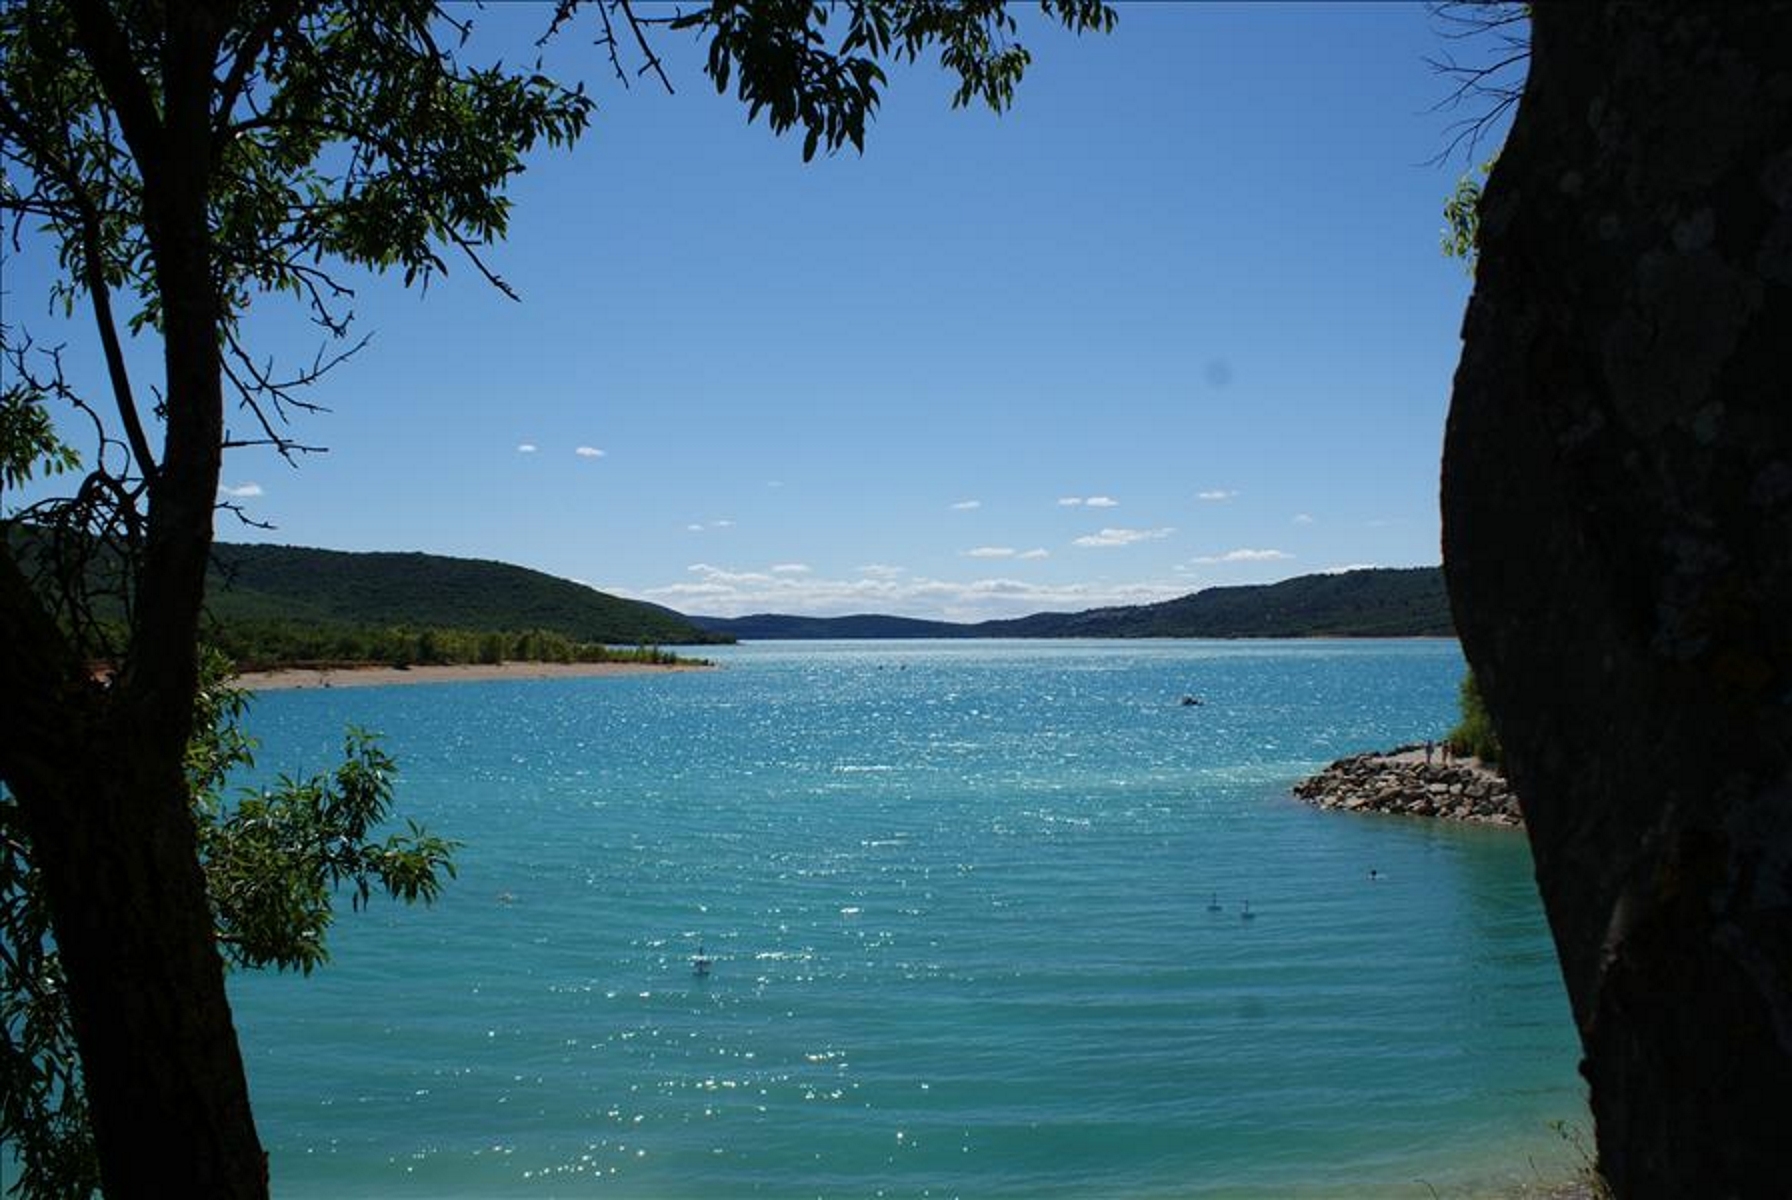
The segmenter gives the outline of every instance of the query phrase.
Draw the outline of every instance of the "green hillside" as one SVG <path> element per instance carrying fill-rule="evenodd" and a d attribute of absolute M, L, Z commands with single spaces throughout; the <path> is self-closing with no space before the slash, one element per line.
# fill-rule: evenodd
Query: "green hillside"
<path fill-rule="evenodd" d="M 612 596 L 564 579 L 504 563 L 413 553 L 355 553 L 286 546 L 218 543 L 214 548 L 214 564 L 208 583 L 209 613 L 223 626 L 275 623 L 306 626 L 440 628 L 482 633 L 539 630 L 577 642 L 615 645 L 716 643 L 727 638 L 703 630 L 664 609 Z"/>
<path fill-rule="evenodd" d="M 1453 636 L 1454 628 L 1440 567 L 1398 569 L 1370 569 L 1296 577 L 1276 584 L 1212 588 L 1158 604 L 1089 610 L 1073 614 L 1040 614 L 1012 621 L 986 622 L 977 628 L 981 636 L 1040 637 L 1314 637 Z"/>

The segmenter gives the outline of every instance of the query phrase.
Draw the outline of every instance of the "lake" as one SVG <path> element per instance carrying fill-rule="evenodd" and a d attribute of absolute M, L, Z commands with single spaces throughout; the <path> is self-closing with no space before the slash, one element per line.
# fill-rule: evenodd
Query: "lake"
<path fill-rule="evenodd" d="M 400 764 L 399 811 L 462 843 L 459 876 L 435 908 L 343 910 L 332 934 L 333 961 L 310 979 L 245 974 L 230 985 L 278 1197 L 1239 1197 L 1497 1195 L 1572 1173 L 1577 1156 L 1551 1123 L 1587 1123 L 1571 1022 L 1520 832 L 1308 809 L 1287 795 L 1297 778 L 1346 753 L 1438 736 L 1452 723 L 1463 661 L 1453 641 L 1151 642 L 763 643 L 719 650 L 718 670 L 632 677 L 265 693 L 247 718 L 265 774 L 328 770 L 348 721 L 381 731 Z"/>

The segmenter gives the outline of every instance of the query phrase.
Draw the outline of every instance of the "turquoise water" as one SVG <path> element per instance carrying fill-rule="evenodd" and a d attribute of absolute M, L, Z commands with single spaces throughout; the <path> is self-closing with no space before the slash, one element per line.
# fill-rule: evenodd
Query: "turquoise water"
<path fill-rule="evenodd" d="M 464 842 L 460 877 L 434 909 L 344 912 L 333 935 L 334 962 L 311 979 L 243 975 L 231 984 L 259 1119 L 280 1197 L 1244 1197 L 1492 1195 L 1572 1168 L 1552 1120 L 1585 1120 L 1569 1018 L 1520 836 L 1509 831 L 1311 811 L 1287 798 L 1293 780 L 1342 753 L 1436 735 L 1450 723 L 1462 662 L 1453 642 L 769 644 L 726 649 L 711 673 L 277 693 L 258 698 L 250 718 L 267 772 L 324 769 L 348 720 L 383 731 L 402 765 L 401 810 Z M 699 945 L 716 960 L 707 977 L 691 970 Z"/>

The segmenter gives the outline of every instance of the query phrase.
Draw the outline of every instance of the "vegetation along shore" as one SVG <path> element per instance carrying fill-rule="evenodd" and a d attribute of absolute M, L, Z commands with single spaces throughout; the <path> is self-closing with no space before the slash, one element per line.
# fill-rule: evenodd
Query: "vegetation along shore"
<path fill-rule="evenodd" d="M 399 667 L 364 664 L 303 665 L 240 673 L 235 684 L 248 691 L 431 684 L 518 679 L 553 679 L 627 675 L 701 669 L 714 665 L 705 660 L 681 659 L 666 661 L 546 662 L 517 661 L 494 663 L 435 664 Z"/>

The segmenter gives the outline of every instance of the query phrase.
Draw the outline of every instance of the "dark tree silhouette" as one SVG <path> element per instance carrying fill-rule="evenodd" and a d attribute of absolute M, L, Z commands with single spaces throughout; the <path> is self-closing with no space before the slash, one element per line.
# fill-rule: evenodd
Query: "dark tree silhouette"
<path fill-rule="evenodd" d="M 1535 6 L 1530 78 L 1480 206 L 1479 261 L 1448 427 L 1443 482 L 1445 562 L 1458 630 L 1497 727 L 1530 830 L 1539 882 L 1581 1036 L 1602 1169 L 1620 1197 L 1782 1196 L 1792 1175 L 1792 1145 L 1782 1126 L 1792 1086 L 1792 405 L 1786 396 L 1792 312 L 1792 7 L 1613 3 Z"/>
<path fill-rule="evenodd" d="M 534 71 L 468 65 L 456 11 L 427 0 L 34 1 L 0 7 L 0 212 L 15 219 L 12 233 L 43 231 L 64 270 L 59 295 L 87 309 L 109 373 L 109 403 L 81 398 L 10 329 L 5 346 L 18 373 L 0 405 L 0 463 L 11 480 L 44 450 L 44 405 L 63 401 L 92 417 L 104 447 L 69 502 L 31 514 L 58 532 L 27 558 L 0 536 L 0 680 L 11 718 L 0 725 L 1 831 L 25 850 L 50 918 L 81 1058 L 104 1190 L 110 1198 L 265 1196 L 267 1180 L 224 990 L 184 761 L 200 686 L 196 644 L 223 452 L 247 440 L 302 453 L 285 422 L 330 360 L 277 372 L 240 340 L 239 316 L 256 295 L 290 295 L 334 338 L 348 334 L 347 290 L 332 272 L 345 266 L 402 271 L 406 283 L 429 281 L 452 255 L 503 288 L 484 251 L 507 227 L 505 187 L 534 147 L 572 142 L 588 122 L 589 100 Z M 716 2 L 670 22 L 709 36 L 708 74 L 780 130 L 802 129 L 805 155 L 861 143 L 889 62 L 933 49 L 962 82 L 957 99 L 1005 106 L 1029 59 L 1004 4 L 991 0 L 895 5 L 860 0 L 843 5 Z M 164 369 L 157 388 L 135 387 L 119 349 L 121 320 L 158 337 Z M 596 13 L 608 29 L 641 32 L 648 24 L 626 0 L 566 1 L 552 13 L 556 27 Z M 1108 29 L 1114 15 L 1096 0 L 1045 0 L 1047 17 L 1075 29 Z M 104 567 L 111 606 L 89 605 L 90 564 Z M 237 400 L 252 433 L 228 431 L 225 400 Z M 88 661 L 101 653 L 117 666 L 108 683 L 95 678 Z"/>

